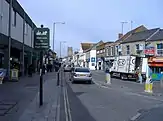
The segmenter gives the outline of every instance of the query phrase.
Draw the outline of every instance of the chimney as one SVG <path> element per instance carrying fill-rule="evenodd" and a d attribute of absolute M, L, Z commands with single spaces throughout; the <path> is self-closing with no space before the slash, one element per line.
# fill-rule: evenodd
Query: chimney
<path fill-rule="evenodd" d="M 118 39 L 120 39 L 123 35 L 124 34 L 120 33 L 118 35 Z"/>

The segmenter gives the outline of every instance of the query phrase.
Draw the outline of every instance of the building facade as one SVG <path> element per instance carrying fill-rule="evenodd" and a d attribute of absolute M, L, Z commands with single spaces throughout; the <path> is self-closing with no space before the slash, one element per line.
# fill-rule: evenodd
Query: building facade
<path fill-rule="evenodd" d="M 36 28 L 36 26 L 21 6 L 17 1 L 18 0 L 13 0 L 13 1 L 12 5 L 9 0 L 1 0 L 0 3 L 0 68 L 3 68 L 8 69 L 8 62 L 10 59 L 11 67 L 9 68 L 16 68 L 12 66 L 16 66 L 19 70 L 20 74 L 23 74 L 27 72 L 28 65 L 33 63 L 35 67 L 36 67 L 37 58 L 36 60 L 37 53 L 38 52 L 33 49 L 34 33 L 34 28 Z M 11 36 L 11 46 L 10 57 L 9 54 L 9 39 Z M 11 10 L 9 9 L 10 5 L 11 5 Z M 11 19 L 11 24 L 10 22 Z"/>
<path fill-rule="evenodd" d="M 96 54 L 97 62 L 96 60 L 97 66 L 97 70 L 104 70 L 105 67 L 104 64 L 105 50 L 105 44 L 107 44 L 102 41 L 100 41 L 96 47 Z"/>

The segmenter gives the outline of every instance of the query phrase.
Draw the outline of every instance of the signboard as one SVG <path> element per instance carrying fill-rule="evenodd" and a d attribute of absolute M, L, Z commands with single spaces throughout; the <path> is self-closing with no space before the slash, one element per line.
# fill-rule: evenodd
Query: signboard
<path fill-rule="evenodd" d="M 144 51 L 144 54 L 147 55 L 155 55 L 155 48 L 153 47 L 146 47 Z"/>
<path fill-rule="evenodd" d="M 49 49 L 50 45 L 49 47 L 50 32 L 49 28 L 38 28 L 35 30 L 34 43 L 34 48 L 36 49 L 45 50 Z"/>
<path fill-rule="evenodd" d="M 91 60 L 91 62 L 95 62 L 95 57 L 92 57 Z"/>

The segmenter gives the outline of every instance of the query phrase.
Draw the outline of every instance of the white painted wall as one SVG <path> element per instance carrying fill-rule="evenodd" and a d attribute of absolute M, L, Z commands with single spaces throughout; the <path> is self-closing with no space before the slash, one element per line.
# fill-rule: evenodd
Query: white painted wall
<path fill-rule="evenodd" d="M 8 29 L 9 15 L 9 4 L 5 1 L 7 0 L 0 0 L 1 1 L 0 5 L 1 3 L 1 6 L 3 6 L 1 9 L 1 16 L 0 23 L 2 27 L 1 29 L 1 33 L 7 36 L 8 36 Z"/>
<path fill-rule="evenodd" d="M 89 66 L 90 70 L 95 70 L 96 62 L 96 50 L 91 50 L 90 53 L 90 61 Z M 92 57 L 95 58 L 95 62 L 91 62 L 91 59 Z M 94 65 L 91 64 L 95 63 L 94 64 Z"/>
<path fill-rule="evenodd" d="M 0 0 L 0 33 L 4 34 L 4 35 L 8 36 L 8 31 L 9 15 L 9 6 L 8 2 L 5 1 L 7 0 Z M 14 14 L 13 9 L 12 7 L 12 11 L 11 16 L 12 14 L 11 20 L 12 18 L 11 23 L 11 37 L 16 40 L 22 43 L 23 43 L 23 19 L 17 12 L 16 15 L 16 26 L 14 26 Z M 28 25 L 27 24 L 28 29 L 27 33 L 25 35 L 25 44 L 31 47 L 31 32 L 32 30 L 30 26 Z M 32 45 L 33 47 L 33 44 Z"/>
<path fill-rule="evenodd" d="M 31 37 L 31 33 L 32 29 L 27 23 L 25 28 L 26 30 L 25 36 L 24 40 L 25 38 L 24 42 L 25 44 L 31 47 L 31 40 L 32 42 Z M 27 27 L 27 28 L 26 29 L 26 27 Z"/>
<path fill-rule="evenodd" d="M 16 15 L 16 26 L 14 26 L 14 17 L 13 8 L 12 10 L 12 18 L 11 27 L 12 25 L 11 30 L 11 37 L 16 40 L 22 43 L 23 43 L 23 19 L 17 12 Z"/>

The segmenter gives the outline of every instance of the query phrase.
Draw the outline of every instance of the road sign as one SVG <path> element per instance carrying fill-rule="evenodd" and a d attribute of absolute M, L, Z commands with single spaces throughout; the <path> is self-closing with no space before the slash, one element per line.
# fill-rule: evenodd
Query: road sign
<path fill-rule="evenodd" d="M 48 28 L 37 28 L 35 31 L 34 46 L 35 49 L 44 50 L 45 50 L 49 49 L 50 45 L 49 47 L 50 42 L 49 38 L 50 40 L 50 29 Z"/>

